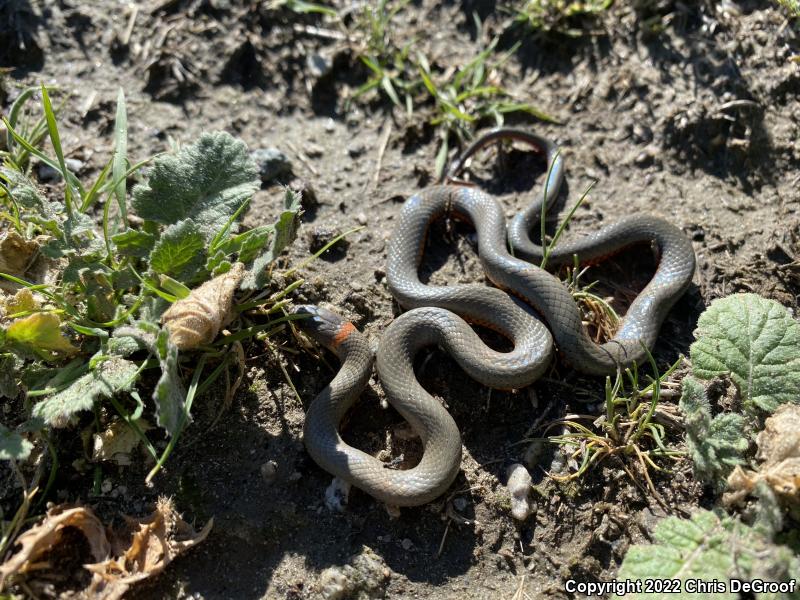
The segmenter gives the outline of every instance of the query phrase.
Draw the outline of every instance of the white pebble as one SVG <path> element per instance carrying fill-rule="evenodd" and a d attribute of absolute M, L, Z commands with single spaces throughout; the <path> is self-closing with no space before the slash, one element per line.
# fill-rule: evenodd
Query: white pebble
<path fill-rule="evenodd" d="M 261 465 L 260 470 L 261 475 L 265 482 L 269 484 L 273 483 L 275 481 L 277 474 L 277 462 L 271 460 Z"/>
<path fill-rule="evenodd" d="M 528 497 L 532 484 L 532 480 L 530 474 L 522 464 L 516 463 L 507 468 L 507 487 L 510 495 L 512 516 L 519 521 L 524 521 L 531 514 L 532 510 L 531 504 Z"/>
<path fill-rule="evenodd" d="M 344 512 L 348 502 L 349 493 L 351 484 L 337 477 L 333 479 L 331 483 L 325 491 L 325 505 L 331 512 Z"/>

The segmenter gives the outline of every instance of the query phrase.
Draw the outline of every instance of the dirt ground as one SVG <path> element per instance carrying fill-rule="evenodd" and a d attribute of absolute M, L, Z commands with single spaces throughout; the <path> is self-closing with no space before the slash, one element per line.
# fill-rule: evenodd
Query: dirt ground
<path fill-rule="evenodd" d="M 491 392 L 466 377 L 444 351 L 432 350 L 420 362 L 420 381 L 449 407 L 463 434 L 464 456 L 458 480 L 441 500 L 394 517 L 370 497 L 354 489 L 345 513 L 330 513 L 322 499 L 330 478 L 306 455 L 302 442 L 303 410 L 334 373 L 311 354 L 274 353 L 258 342 L 248 347 L 246 383 L 214 429 L 208 428 L 221 408 L 218 395 L 196 403 L 196 420 L 151 488 L 143 485 L 146 466 L 103 470 L 112 489 L 101 496 L 85 496 L 92 479 L 65 466 L 59 474 L 57 499 L 88 502 L 104 515 L 143 514 L 159 494 L 171 494 L 187 520 L 202 526 L 212 515 L 216 523 L 208 539 L 128 598 L 314 598 L 321 591 L 320 572 L 360 554 L 369 557 L 363 598 L 566 598 L 564 580 L 611 579 L 630 544 L 644 541 L 664 509 L 611 462 L 569 486 L 555 483 L 542 473 L 552 467 L 546 454 L 535 471 L 536 513 L 520 526 L 511 517 L 503 486 L 505 469 L 525 453 L 524 437 L 532 425 L 572 412 L 597 412 L 604 381 L 579 375 L 560 363 L 529 391 Z M 753 291 L 795 308 L 800 290 L 800 144 L 800 67 L 790 59 L 800 53 L 800 27 L 768 2 L 723 0 L 718 2 L 617 2 L 584 37 L 536 36 L 505 28 L 509 16 L 491 1 L 423 2 L 409 3 L 396 24 L 438 65 L 461 65 L 499 34 L 501 50 L 523 42 L 496 75 L 517 100 L 533 102 L 563 123 L 516 122 L 558 142 L 566 159 L 568 184 L 563 200 L 569 206 L 594 179 L 598 182 L 569 227 L 572 236 L 636 211 L 654 213 L 674 222 L 691 237 L 699 261 L 693 286 L 671 311 L 655 351 L 662 367 L 688 351 L 697 316 L 712 299 L 739 291 Z M 398 312 L 384 280 L 385 250 L 403 199 L 432 181 L 437 142 L 422 105 L 412 119 L 378 101 L 346 104 L 347 95 L 367 77 L 344 42 L 313 31 L 326 28 L 320 17 L 238 0 L 164 0 L 140 3 L 128 38 L 132 4 L 108 1 L 44 0 L 37 3 L 9 2 L 5 36 L 13 23 L 24 39 L 4 39 L 0 52 L 3 66 L 14 66 L 7 87 L 30 85 L 40 82 L 74 92 L 61 117 L 65 152 L 84 163 L 80 175 L 96 174 L 110 154 L 116 90 L 122 85 L 128 98 L 130 156 L 141 159 L 209 130 L 224 129 L 242 138 L 252 148 L 275 146 L 292 158 L 293 174 L 282 182 L 313 187 L 317 201 L 307 203 L 300 236 L 285 260 L 296 264 L 332 234 L 365 224 L 344 246 L 308 266 L 298 300 L 325 303 L 348 316 L 375 341 Z M 345 426 L 345 438 L 367 451 L 415 454 L 396 412 L 380 408 L 381 387 L 373 380 Z M 483 281 L 470 227 L 435 226 L 422 273 L 433 283 Z M 540 187 L 544 165 L 520 148 L 498 168 L 494 152 L 483 153 L 475 170 L 513 215 Z M 653 482 L 674 515 L 709 503 L 685 459 Z M 619 298 L 641 286 L 655 268 L 652 260 L 629 253 L 596 273 Z M 244 222 L 249 226 L 271 223 L 280 209 L 282 192 L 278 183 L 259 191 Z M 281 360 L 294 379 L 301 402 L 286 384 L 276 361 Z M 330 71 L 320 76 L 307 57 L 330 59 Z M 262 474 L 270 460 L 278 466 L 274 479 Z M 485 22 L 477 39 L 473 12 Z M 680 448 L 681 431 L 671 430 L 672 444 Z"/>

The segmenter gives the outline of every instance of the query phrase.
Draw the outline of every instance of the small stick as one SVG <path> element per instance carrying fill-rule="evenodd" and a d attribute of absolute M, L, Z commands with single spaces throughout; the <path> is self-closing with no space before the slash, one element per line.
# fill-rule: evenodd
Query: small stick
<path fill-rule="evenodd" d="M 303 164 L 313 175 L 318 176 L 319 174 L 317 170 L 312 165 L 309 158 L 300 150 L 296 147 L 289 141 L 285 141 L 286 146 L 287 145 Z"/>
<path fill-rule="evenodd" d="M 445 531 L 444 531 L 436 556 L 437 560 L 440 557 L 443 550 L 444 544 L 448 534 L 452 520 L 448 519 Z"/>
<path fill-rule="evenodd" d="M 308 25 L 294 24 L 292 29 L 296 33 L 302 33 L 319 38 L 340 41 L 348 40 L 348 37 L 342 33 L 336 30 L 324 29 Z"/>
<path fill-rule="evenodd" d="M 384 155 L 393 129 L 393 125 L 391 120 L 387 119 L 382 128 L 382 132 L 380 140 L 380 144 L 376 160 L 374 175 L 371 181 L 364 187 L 364 192 L 370 191 L 374 191 L 378 186 Z"/>
<path fill-rule="evenodd" d="M 120 38 L 120 42 L 125 46 L 129 44 L 133 29 L 135 25 L 136 18 L 138 14 L 139 8 L 137 4 L 133 4 L 129 17 L 128 23 L 126 28 L 123 34 Z"/>

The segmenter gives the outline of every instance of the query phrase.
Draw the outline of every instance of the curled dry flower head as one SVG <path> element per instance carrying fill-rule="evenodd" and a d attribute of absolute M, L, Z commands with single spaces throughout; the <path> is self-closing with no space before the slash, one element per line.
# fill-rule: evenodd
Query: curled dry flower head
<path fill-rule="evenodd" d="M 171 341 L 181 350 L 193 349 L 214 340 L 223 326 L 229 322 L 234 294 L 245 272 L 244 264 L 236 262 L 229 271 L 206 282 L 194 290 L 186 297 L 176 302 L 162 315 L 161 322 L 168 329 Z"/>

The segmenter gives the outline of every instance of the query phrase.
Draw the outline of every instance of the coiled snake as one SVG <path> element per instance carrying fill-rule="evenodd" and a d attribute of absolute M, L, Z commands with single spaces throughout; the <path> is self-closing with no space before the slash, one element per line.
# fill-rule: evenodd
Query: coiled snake
<path fill-rule="evenodd" d="M 532 134 L 514 129 L 495 129 L 474 142 L 448 171 L 449 180 L 461 170 L 465 160 L 480 148 L 498 139 L 522 140 L 547 157 L 549 178 L 545 185 L 546 193 L 510 222 L 507 233 L 502 207 L 494 198 L 473 187 L 451 183 L 432 186 L 410 197 L 404 204 L 388 250 L 387 281 L 392 294 L 406 311 L 387 328 L 377 350 L 377 370 L 389 401 L 422 439 L 424 453 L 418 465 L 408 470 L 390 470 L 376 458 L 346 444 L 337 432 L 340 421 L 368 382 L 373 358 L 364 336 L 340 316 L 316 306 L 298 306 L 296 312 L 309 314 L 299 325 L 339 357 L 343 365 L 334 379 L 313 401 L 306 415 L 304 442 L 311 456 L 323 469 L 393 506 L 412 506 L 430 502 L 447 489 L 458 473 L 461 456 L 460 432 L 448 411 L 419 385 L 413 370 L 413 358 L 421 348 L 437 344 L 449 352 L 467 374 L 486 386 L 504 389 L 521 388 L 534 382 L 550 364 L 554 343 L 571 366 L 588 374 L 607 374 L 642 359 L 654 344 L 665 315 L 690 284 L 696 263 L 691 243 L 677 227 L 652 215 L 632 215 L 574 242 L 558 244 L 548 256 L 549 265 L 571 264 L 576 254 L 582 263 L 596 262 L 635 243 L 653 243 L 661 258 L 654 276 L 629 307 L 614 338 L 600 345 L 592 341 L 582 325 L 580 310 L 562 281 L 539 267 L 543 249 L 531 241 L 530 232 L 539 222 L 543 201 L 548 209 L 557 197 L 564 175 L 564 162 L 553 143 Z M 497 288 L 476 284 L 437 286 L 421 283 L 418 273 L 429 225 L 442 215 L 470 221 L 477 229 L 478 253 L 485 273 Z M 483 324 L 507 337 L 514 345 L 511 352 L 498 352 L 488 347 L 467 323 Z M 507 292 L 526 302 L 543 320 L 538 320 Z"/>

